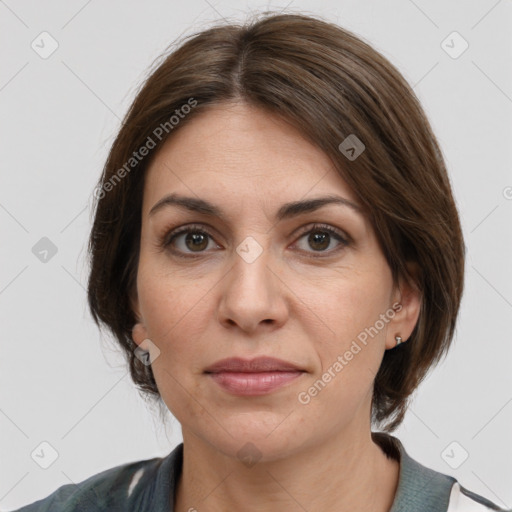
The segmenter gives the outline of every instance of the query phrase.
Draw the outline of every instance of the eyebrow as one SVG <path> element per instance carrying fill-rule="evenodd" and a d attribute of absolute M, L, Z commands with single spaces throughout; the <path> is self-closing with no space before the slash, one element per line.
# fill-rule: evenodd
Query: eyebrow
<path fill-rule="evenodd" d="M 328 195 L 311 199 L 301 200 L 283 204 L 276 213 L 276 220 L 280 221 L 294 217 L 303 214 L 315 211 L 326 205 L 333 204 L 349 207 L 358 213 L 362 213 L 362 207 L 347 199 L 336 195 Z M 215 216 L 225 220 L 225 214 L 219 207 L 201 198 L 184 196 L 174 193 L 166 196 L 159 200 L 150 210 L 149 216 L 151 216 L 165 207 L 174 206 L 194 212 L 210 216 Z"/>

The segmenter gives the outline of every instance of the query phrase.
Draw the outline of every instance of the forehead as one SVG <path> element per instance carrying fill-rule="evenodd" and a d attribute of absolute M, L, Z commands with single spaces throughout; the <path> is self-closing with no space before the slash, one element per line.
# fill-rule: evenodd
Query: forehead
<path fill-rule="evenodd" d="M 338 194 L 357 204 L 355 196 L 335 169 L 329 157 L 320 149 L 307 140 L 299 131 L 282 119 L 258 108 L 244 104 L 228 104 L 209 108 L 203 112 L 198 113 L 172 135 L 158 152 L 147 170 L 144 194 L 144 206 L 145 214 L 165 194 L 175 192 L 202 197 L 218 198 L 218 202 L 235 202 L 255 207 L 270 203 L 291 201 L 311 195 Z"/>

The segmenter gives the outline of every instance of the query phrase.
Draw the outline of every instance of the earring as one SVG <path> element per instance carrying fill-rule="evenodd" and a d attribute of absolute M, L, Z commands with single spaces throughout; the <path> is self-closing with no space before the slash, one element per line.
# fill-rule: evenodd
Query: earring
<path fill-rule="evenodd" d="M 397 346 L 402 343 L 403 343 L 402 338 L 399 336 L 395 336 L 396 343 L 396 347 Z"/>

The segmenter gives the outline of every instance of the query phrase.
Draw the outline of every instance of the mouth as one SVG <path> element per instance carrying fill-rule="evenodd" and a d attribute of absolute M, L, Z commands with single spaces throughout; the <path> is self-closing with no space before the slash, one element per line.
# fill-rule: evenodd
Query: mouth
<path fill-rule="evenodd" d="M 295 364 L 284 360 L 271 357 L 262 356 L 250 360 L 236 357 L 219 360 L 204 371 L 207 373 L 233 372 L 248 373 L 276 372 L 279 371 L 285 372 L 294 371 L 306 371 Z"/>
<path fill-rule="evenodd" d="M 254 396 L 268 394 L 282 387 L 303 375 L 307 371 L 292 363 L 279 359 L 267 357 L 260 357 L 250 360 L 239 358 L 230 358 L 219 361 L 206 369 L 204 373 L 208 375 L 212 380 L 224 390 L 232 394 L 243 396 Z"/>

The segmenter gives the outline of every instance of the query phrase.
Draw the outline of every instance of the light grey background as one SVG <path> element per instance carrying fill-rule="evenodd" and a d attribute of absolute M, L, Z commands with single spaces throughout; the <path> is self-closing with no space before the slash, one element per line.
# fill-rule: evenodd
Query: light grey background
<path fill-rule="evenodd" d="M 512 316 L 512 136 L 512 6 L 510 1 L 343 0 L 301 1 L 287 3 L 210 0 L 127 2 L 72 1 L 46 2 L 9 0 L 0 2 L 1 73 L 0 82 L 2 186 L 0 190 L 1 254 L 0 280 L 1 342 L 0 373 L 0 507 L 5 511 L 42 498 L 63 484 L 78 482 L 102 470 L 131 461 L 166 455 L 182 439 L 178 422 L 170 417 L 165 429 L 138 396 L 114 343 L 101 337 L 86 309 L 86 243 L 91 223 L 92 191 L 120 122 L 151 62 L 177 37 L 205 28 L 217 19 L 243 20 L 248 12 L 269 9 L 318 14 L 355 32 L 390 59 L 410 82 L 427 112 L 445 155 L 462 220 L 468 250 L 466 287 L 455 343 L 446 360 L 421 385 L 402 427 L 396 432 L 411 456 L 429 467 L 455 476 L 463 485 L 507 508 L 512 507 L 512 350 L 510 324 Z M 42 469 L 30 456 L 46 440 L 60 455 L 48 469 Z M 459 58 L 450 57 L 440 44 L 455 30 L 470 44 Z M 46 30 L 60 45 L 48 59 L 41 58 L 30 46 Z M 57 253 L 44 264 L 31 250 L 45 236 L 57 246 Z M 470 456 L 457 468 L 450 467 L 445 460 L 459 462 L 464 449 Z"/>

